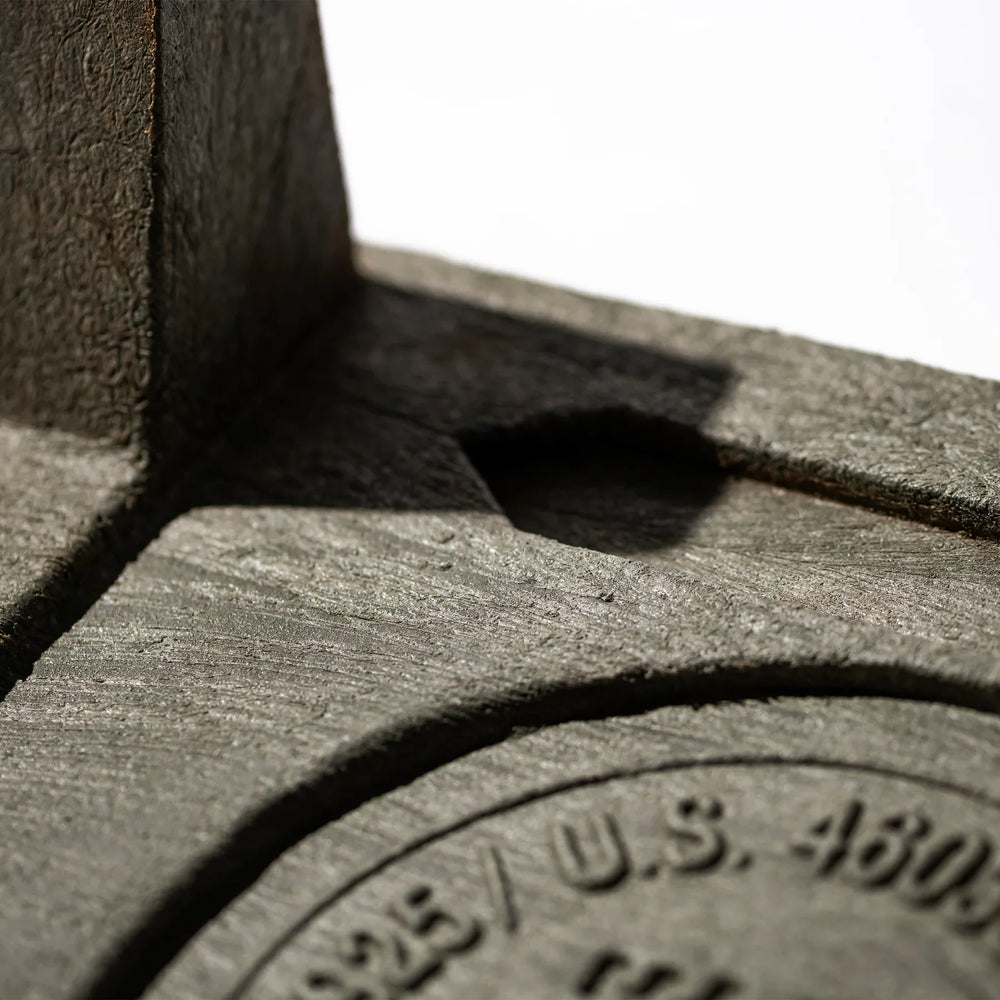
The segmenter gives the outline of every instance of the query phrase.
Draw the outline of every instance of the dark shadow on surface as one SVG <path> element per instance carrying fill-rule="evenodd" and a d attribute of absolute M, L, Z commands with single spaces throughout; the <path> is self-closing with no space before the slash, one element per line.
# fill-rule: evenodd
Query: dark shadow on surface
<path fill-rule="evenodd" d="M 583 442 L 599 439 L 609 459 L 643 439 L 646 451 L 675 466 L 674 450 L 710 452 L 696 431 L 726 391 L 730 372 L 723 366 L 517 318 L 368 281 L 358 281 L 326 323 L 303 342 L 256 392 L 247 392 L 220 436 L 194 443 L 181 461 L 153 465 L 128 499 L 103 515 L 93 532 L 68 554 L 54 577 L 14 609 L 0 669 L 0 700 L 31 673 L 38 656 L 78 621 L 165 526 L 189 509 L 211 505 L 272 505 L 371 510 L 444 510 L 497 511 L 496 502 L 459 443 L 499 444 L 510 454 L 522 449 L 525 460 L 540 448 L 552 448 L 569 460 Z M 671 530 L 678 539 L 713 497 L 712 490 L 695 490 L 673 517 Z M 648 492 L 652 487 L 635 477 L 627 481 Z"/>
<path fill-rule="evenodd" d="M 727 476 L 719 467 L 708 444 L 689 430 L 634 417 L 628 410 L 587 415 L 498 435 L 476 437 L 464 442 L 467 454 L 511 522 L 521 530 L 543 535 L 567 544 L 622 555 L 665 548 L 681 542 L 702 513 L 717 500 Z"/>
<path fill-rule="evenodd" d="M 143 546 L 184 510 L 210 505 L 257 507 L 269 505 L 394 511 L 455 510 L 497 512 L 496 501 L 473 462 L 504 501 L 547 482 L 530 474 L 532 462 L 553 474 L 575 467 L 593 490 L 609 489 L 608 514 L 612 517 L 621 490 L 635 490 L 670 511 L 668 534 L 679 540 L 718 492 L 711 451 L 697 430 L 725 392 L 730 377 L 725 367 L 510 317 L 366 282 L 247 406 L 247 413 L 223 442 L 208 443 L 198 462 L 177 473 L 166 509 L 161 503 L 143 518 Z M 110 961 L 90 990 L 96 996 L 137 996 L 191 936 L 259 875 L 278 853 L 324 822 L 465 752 L 507 736 L 514 727 L 576 717 L 581 700 L 564 690 L 553 697 L 495 706 L 472 720 L 443 706 L 441 715 L 362 752 L 345 772 L 268 807 L 190 882 L 184 882 Z M 585 695 L 589 713 L 612 706 L 603 688 Z M 690 466 L 702 469 L 689 488 L 678 484 Z M 625 686 L 647 704 L 652 691 Z M 593 478 L 604 460 L 611 464 L 602 482 Z M 151 481 L 163 490 L 163 474 Z"/>
<path fill-rule="evenodd" d="M 364 282 L 325 329 L 318 332 L 252 401 L 253 414 L 208 458 L 184 471 L 185 491 L 169 510 L 149 517 L 136 537 L 148 539 L 186 508 L 213 504 L 385 510 L 496 510 L 497 499 L 516 525 L 576 544 L 621 553 L 680 542 L 718 495 L 725 478 L 699 430 L 725 392 L 730 376 L 724 367 L 530 322 Z M 982 688 L 910 677 L 898 668 L 849 672 L 836 663 L 837 678 L 812 661 L 803 666 L 768 664 L 766 672 L 604 679 L 588 687 L 498 693 L 497 704 L 451 707 L 360 747 L 349 761 L 335 762 L 318 781 L 264 805 L 132 935 L 91 986 L 94 995 L 137 996 L 194 933 L 256 879 L 278 854 L 312 831 L 362 803 L 460 755 L 506 738 L 522 727 L 642 711 L 673 701 L 717 700 L 719 693 L 886 693 L 979 706 L 987 696 Z"/>
<path fill-rule="evenodd" d="M 726 391 L 730 375 L 725 367 L 497 314 L 368 282 L 362 285 L 325 330 L 313 337 L 234 435 L 227 453 L 207 474 L 194 477 L 186 505 L 276 505 L 385 510 L 495 510 L 498 500 L 515 523 L 542 492 L 585 490 L 589 508 L 617 519 L 626 492 L 632 512 L 648 504 L 652 537 L 679 540 L 716 495 L 722 476 L 712 449 L 698 429 Z M 608 541 L 611 551 L 626 551 L 637 524 L 623 524 L 623 538 Z M 558 524 L 529 528 L 561 538 Z"/>
<path fill-rule="evenodd" d="M 728 371 L 675 356 L 365 283 L 327 328 L 309 341 L 257 402 L 254 414 L 232 435 L 225 449 L 190 473 L 184 507 L 216 504 L 383 510 L 497 510 L 497 500 L 516 525 L 576 544 L 622 553 L 679 542 L 717 498 L 725 478 L 699 430 L 728 387 Z M 980 686 L 913 676 L 898 667 L 825 665 L 811 660 L 804 664 L 769 663 L 672 677 L 648 673 L 568 687 L 553 677 L 551 690 L 498 691 L 490 704 L 436 706 L 432 715 L 411 719 L 397 731 L 374 733 L 346 759 L 331 761 L 321 777 L 263 805 L 130 936 L 89 987 L 93 996 L 138 996 L 189 939 L 256 879 L 278 855 L 318 827 L 454 758 L 505 738 L 526 727 L 649 710 L 657 705 L 767 694 L 887 694 L 993 708 L 990 693 Z"/>

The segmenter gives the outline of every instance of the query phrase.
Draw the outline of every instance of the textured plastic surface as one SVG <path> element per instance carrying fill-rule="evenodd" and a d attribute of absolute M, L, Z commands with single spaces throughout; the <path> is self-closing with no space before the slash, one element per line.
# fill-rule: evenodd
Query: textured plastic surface
<path fill-rule="evenodd" d="M 0 414 L 156 451 L 180 447 L 224 419 L 236 392 L 246 390 L 315 322 L 350 275 L 347 218 L 315 9 L 312 3 L 244 0 L 224 5 L 145 0 L 62 0 L 44 4 L 13 2 L 3 4 L 0 158 L 0 352 Z"/>
<path fill-rule="evenodd" d="M 38 426 L 0 425 L 1 754 L 0 993 L 13 996 L 494 997 L 964 996 L 996 993 L 1000 932 L 996 768 L 1000 687 L 1000 482 L 994 456 L 1000 385 L 758 331 L 614 303 L 406 255 L 366 250 L 354 278 L 313 8 L 292 3 L 77 5 L 5 8 L 3 85 L 3 203 L 3 407 Z"/>
<path fill-rule="evenodd" d="M 643 311 L 644 326 L 600 326 L 609 304 L 573 300 L 587 318 L 575 329 L 516 318 L 528 302 L 555 309 L 564 295 L 494 277 L 495 311 L 388 287 L 384 277 L 359 284 L 352 299 L 300 351 L 253 416 L 188 484 L 187 506 L 5 700 L 4 822 L 19 851 L 0 859 L 10 921 L 0 941 L 8 993 L 129 995 L 139 993 L 190 937 L 299 840 L 367 800 L 522 727 L 634 711 L 667 701 L 713 701 L 794 692 L 896 695 L 993 710 L 998 700 L 996 601 L 1000 580 L 996 542 L 899 517 L 899 466 L 948 444 L 974 452 L 992 417 L 996 386 L 788 339 L 713 325 L 715 363 L 704 354 L 704 322 Z M 984 447 L 977 467 L 927 463 L 922 494 L 958 520 L 969 517 L 967 497 L 949 498 L 952 482 L 992 476 Z M 935 385 L 941 397 L 961 399 L 964 431 L 939 440 L 905 418 Z M 795 388 L 822 367 L 832 392 L 877 399 L 884 418 L 806 406 Z M 822 496 L 793 472 L 829 469 L 829 493 L 855 496 L 853 505 Z M 982 715 L 938 710 L 961 742 Z M 456 288 L 476 275 L 425 260 L 419 264 Z M 970 774 L 990 771 L 989 736 L 968 750 Z M 893 443 L 880 463 L 865 463 L 869 433 Z M 769 426 L 788 463 L 767 454 L 756 429 Z M 927 724 L 928 753 L 946 738 Z M 879 731 L 881 707 L 864 724 Z M 774 753 L 787 745 L 775 727 Z"/>

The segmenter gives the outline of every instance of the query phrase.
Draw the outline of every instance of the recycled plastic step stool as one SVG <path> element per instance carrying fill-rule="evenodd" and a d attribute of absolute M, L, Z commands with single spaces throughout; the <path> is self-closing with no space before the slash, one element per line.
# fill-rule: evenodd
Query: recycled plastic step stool
<path fill-rule="evenodd" d="M 654 997 L 663 999 L 993 996 L 1000 990 L 1000 479 L 995 458 L 1000 385 L 780 335 L 592 298 L 411 255 L 351 246 L 315 10 L 311 3 L 49 2 L 0 9 L 0 407 L 0 664 L 3 670 L 0 994 L 25 997 L 394 998 Z"/>

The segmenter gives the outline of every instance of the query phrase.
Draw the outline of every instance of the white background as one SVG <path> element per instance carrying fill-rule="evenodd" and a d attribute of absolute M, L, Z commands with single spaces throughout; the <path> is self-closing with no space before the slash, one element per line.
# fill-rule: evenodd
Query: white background
<path fill-rule="evenodd" d="M 411 249 L 600 294 L 791 332 L 1000 379 L 1000 0 L 535 0 L 321 0 L 324 35 L 356 238 Z"/>

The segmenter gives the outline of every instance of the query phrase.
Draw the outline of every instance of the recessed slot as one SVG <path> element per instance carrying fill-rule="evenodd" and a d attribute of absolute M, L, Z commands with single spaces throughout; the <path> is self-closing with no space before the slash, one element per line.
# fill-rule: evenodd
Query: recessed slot
<path fill-rule="evenodd" d="M 669 425 L 607 414 L 562 421 L 469 442 L 467 452 L 515 527 L 572 545 L 640 560 L 658 569 L 694 577 L 756 602 L 802 606 L 924 637 L 977 643 L 1000 650 L 1000 547 L 992 540 L 971 537 L 851 504 L 721 471 L 706 443 Z"/>
<path fill-rule="evenodd" d="M 616 413 L 580 416 L 466 442 L 467 452 L 514 526 L 570 544 L 618 554 L 640 553 L 674 545 L 686 537 L 701 514 L 717 500 L 727 477 L 714 462 L 708 446 L 689 431 L 671 425 L 641 421 L 628 415 Z"/>

